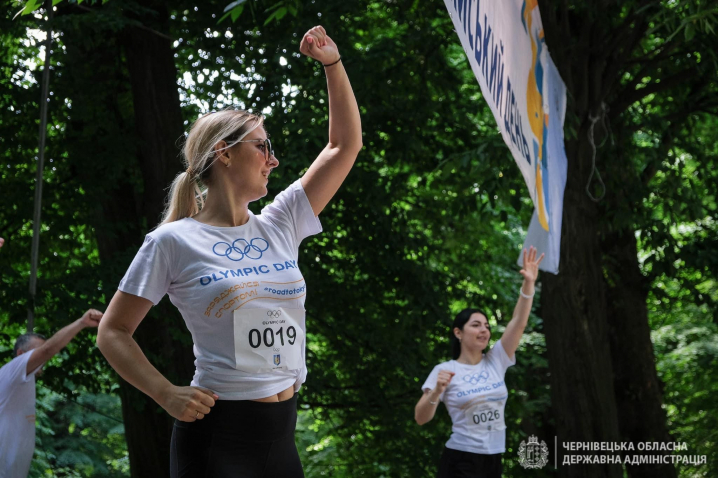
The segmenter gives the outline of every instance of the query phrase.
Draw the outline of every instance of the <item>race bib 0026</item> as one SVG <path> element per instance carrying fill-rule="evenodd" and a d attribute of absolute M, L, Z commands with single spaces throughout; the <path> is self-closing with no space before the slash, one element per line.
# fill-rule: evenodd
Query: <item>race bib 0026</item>
<path fill-rule="evenodd" d="M 305 322 L 305 311 L 301 309 L 287 309 L 283 308 L 261 309 L 256 308 L 245 310 L 241 309 L 234 311 L 234 332 L 236 369 L 250 373 L 263 373 L 281 370 L 293 370 L 302 369 L 304 365 L 304 358 L 305 336 L 304 330 Z"/>
<path fill-rule="evenodd" d="M 503 414 L 504 410 L 505 400 L 492 400 L 479 403 L 470 408 L 466 412 L 466 416 L 468 423 L 470 429 L 480 433 L 487 433 L 495 431 L 500 431 L 506 428 Z"/>

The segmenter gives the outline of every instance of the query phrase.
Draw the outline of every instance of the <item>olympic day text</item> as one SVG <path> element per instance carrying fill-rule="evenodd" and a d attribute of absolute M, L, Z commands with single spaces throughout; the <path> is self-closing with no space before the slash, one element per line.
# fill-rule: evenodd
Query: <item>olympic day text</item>
<path fill-rule="evenodd" d="M 257 276 L 270 273 L 272 270 L 269 265 L 264 264 L 257 266 L 247 267 L 213 272 L 211 275 L 206 275 L 199 278 L 200 283 L 203 287 L 213 282 L 217 282 L 226 279 L 240 277 L 246 277 Z M 270 264 L 274 269 L 274 270 L 278 272 L 297 268 L 296 260 L 282 262 Z"/>

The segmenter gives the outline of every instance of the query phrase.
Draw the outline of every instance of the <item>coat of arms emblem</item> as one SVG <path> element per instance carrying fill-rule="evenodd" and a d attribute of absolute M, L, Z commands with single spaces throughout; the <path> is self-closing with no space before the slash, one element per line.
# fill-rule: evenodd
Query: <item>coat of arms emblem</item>
<path fill-rule="evenodd" d="M 548 462 L 548 457 L 549 453 L 547 445 L 543 440 L 539 443 L 536 436 L 529 436 L 528 444 L 524 441 L 521 442 L 519 448 L 519 463 L 522 467 L 530 469 L 539 469 L 544 467 Z"/>

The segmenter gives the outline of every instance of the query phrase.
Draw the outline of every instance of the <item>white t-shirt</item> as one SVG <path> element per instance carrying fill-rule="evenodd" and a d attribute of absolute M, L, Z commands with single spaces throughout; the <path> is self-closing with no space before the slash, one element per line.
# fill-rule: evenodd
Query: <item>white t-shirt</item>
<path fill-rule="evenodd" d="M 321 232 L 321 223 L 314 214 L 301 183 L 298 179 L 279 195 L 256 216 L 250 210 L 248 223 L 235 227 L 215 227 L 187 218 L 164 225 L 147 235 L 145 241 L 119 285 L 121 291 L 146 298 L 156 305 L 167 292 L 171 301 L 179 310 L 193 338 L 196 372 L 190 385 L 211 389 L 223 400 L 251 400 L 273 395 L 292 386 L 297 390 L 306 379 L 304 306 L 307 286 L 297 264 L 299 243 L 306 237 Z"/>
<path fill-rule="evenodd" d="M 431 390 L 436 387 L 439 371 L 444 370 L 456 373 L 440 397 L 449 411 L 452 422 L 452 434 L 445 446 L 450 449 L 479 454 L 495 454 L 505 452 L 505 429 L 504 410 L 509 391 L 504 383 L 505 371 L 515 363 L 515 359 L 508 358 L 500 339 L 477 365 L 462 364 L 453 360 L 436 365 L 422 387 L 424 391 Z"/>
<path fill-rule="evenodd" d="M 39 367 L 27 375 L 27 364 L 34 350 L 31 350 L 15 358 L 0 369 L 0 478 L 24 478 L 28 476 L 35 445 L 35 373 L 41 368 Z"/>

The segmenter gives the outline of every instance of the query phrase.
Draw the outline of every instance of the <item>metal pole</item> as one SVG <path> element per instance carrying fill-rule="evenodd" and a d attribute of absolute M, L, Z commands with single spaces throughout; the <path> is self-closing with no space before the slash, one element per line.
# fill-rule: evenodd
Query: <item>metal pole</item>
<path fill-rule="evenodd" d="M 34 315 L 36 292 L 39 249 L 39 241 L 41 221 L 41 209 L 45 147 L 47 131 L 47 118 L 49 87 L 50 59 L 50 52 L 52 41 L 52 28 L 51 23 L 53 15 L 53 9 L 52 0 L 46 0 L 47 22 L 47 37 L 45 43 L 45 58 L 42 83 L 40 110 L 39 151 L 37 161 L 37 167 L 35 187 L 33 226 L 31 262 L 31 274 L 29 286 L 28 318 L 27 331 L 33 333 L 34 323 Z"/>

